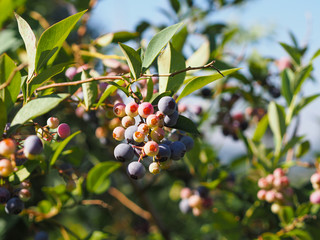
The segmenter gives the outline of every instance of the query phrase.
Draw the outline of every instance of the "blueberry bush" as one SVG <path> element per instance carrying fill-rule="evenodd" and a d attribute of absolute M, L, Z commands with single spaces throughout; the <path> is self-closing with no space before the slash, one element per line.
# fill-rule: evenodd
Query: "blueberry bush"
<path fill-rule="evenodd" d="M 87 24 L 97 1 L 74 1 L 66 2 L 5 0 L 1 2 L 3 14 L 0 18 L 0 212 L 0 239 L 177 239 L 317 239 L 320 222 L 320 171 L 318 155 L 311 153 L 311 145 L 306 136 L 298 134 L 302 110 L 320 95 L 305 95 L 303 89 L 305 82 L 313 80 L 313 62 L 320 54 L 320 50 L 306 58 L 307 46 L 301 47 L 292 34 L 292 43 L 279 43 L 289 57 L 278 60 L 262 56 L 257 53 L 245 54 L 230 52 L 230 46 L 238 45 L 241 37 L 250 43 L 250 32 L 237 26 L 207 21 L 211 13 L 230 6 L 236 6 L 247 1 L 207 1 L 207 7 L 199 7 L 196 1 L 170 0 L 171 12 L 164 12 L 173 24 L 157 26 L 145 21 L 136 26 L 136 32 L 115 32 L 93 37 Z M 227 162 L 211 140 L 216 137 L 241 143 L 246 150 Z M 194 49 L 192 37 L 201 38 L 202 45 Z M 305 161 L 305 155 L 312 156 L 313 161 Z M 310 169 L 297 175 L 303 169 Z"/>

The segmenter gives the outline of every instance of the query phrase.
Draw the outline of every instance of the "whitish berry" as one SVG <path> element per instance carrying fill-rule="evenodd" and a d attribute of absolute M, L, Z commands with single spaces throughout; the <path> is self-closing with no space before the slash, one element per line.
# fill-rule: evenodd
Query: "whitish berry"
<path fill-rule="evenodd" d="M 121 121 L 122 125 L 124 128 L 129 128 L 127 127 L 131 126 L 135 125 L 135 119 L 132 117 L 128 116 L 124 116 Z"/>
<path fill-rule="evenodd" d="M 145 168 L 142 163 L 141 163 L 137 161 L 133 161 L 135 162 L 131 162 L 128 166 L 127 170 L 130 177 L 134 179 L 140 179 L 144 176 L 146 171 Z"/>
<path fill-rule="evenodd" d="M 143 142 L 145 138 L 145 134 L 142 132 L 136 131 L 133 135 L 133 137 L 134 141 L 139 143 Z"/>
<path fill-rule="evenodd" d="M 113 108 L 113 110 L 114 114 L 118 117 L 122 117 L 125 116 L 126 113 L 125 110 L 126 105 L 123 103 L 116 103 Z"/>
<path fill-rule="evenodd" d="M 151 128 L 157 127 L 159 125 L 159 121 L 160 121 L 159 117 L 154 114 L 150 114 L 147 118 L 146 121 L 147 125 Z"/>
<path fill-rule="evenodd" d="M 276 199 L 276 192 L 274 190 L 270 190 L 266 192 L 265 200 L 268 202 L 274 202 Z"/>
<path fill-rule="evenodd" d="M 144 146 L 144 151 L 146 155 L 151 156 L 152 156 L 152 157 L 157 155 L 159 151 L 159 147 L 157 143 L 154 141 L 148 141 Z"/>
<path fill-rule="evenodd" d="M 200 207 L 202 203 L 201 197 L 198 195 L 193 195 L 189 197 L 188 200 L 190 207 L 194 208 L 195 207 Z"/>
<path fill-rule="evenodd" d="M 171 150 L 171 159 L 174 160 L 178 160 L 180 159 L 185 155 L 186 149 L 185 145 L 181 142 L 179 141 L 175 141 L 177 142 L 172 142 L 169 146 Z"/>
<path fill-rule="evenodd" d="M 149 166 L 149 172 L 153 174 L 157 174 L 160 173 L 160 169 L 161 171 L 159 164 L 156 162 L 152 162 Z"/>
<path fill-rule="evenodd" d="M 160 162 L 163 162 L 168 160 L 169 158 L 170 160 L 171 154 L 171 150 L 169 146 L 164 144 L 159 144 L 159 151 L 156 157 L 156 160 Z"/>
<path fill-rule="evenodd" d="M 48 117 L 47 124 L 49 128 L 54 129 L 58 127 L 59 125 L 59 119 L 55 117 L 50 117 L 49 119 Z"/>
<path fill-rule="evenodd" d="M 68 137 L 70 135 L 71 131 L 69 125 L 65 123 L 63 123 L 59 125 L 57 129 L 57 134 L 58 132 L 59 137 L 63 138 L 63 139 Z"/>
<path fill-rule="evenodd" d="M 7 139 L 3 139 L 0 143 L 0 155 L 7 156 L 11 155 L 12 154 L 16 151 L 16 145 L 14 140 L 9 138 Z"/>
<path fill-rule="evenodd" d="M 170 115 L 174 113 L 176 109 L 177 105 L 175 101 L 172 97 L 168 96 L 165 96 L 160 99 L 158 103 L 158 107 L 159 111 L 163 112 L 166 115 Z"/>
<path fill-rule="evenodd" d="M 192 149 L 194 145 L 194 141 L 192 137 L 188 136 L 183 136 L 180 140 L 186 147 L 186 151 L 190 151 Z"/>
<path fill-rule="evenodd" d="M 6 159 L 1 159 L 0 162 L 0 176 L 3 177 L 7 177 L 13 172 L 13 168 L 10 160 Z"/>
<path fill-rule="evenodd" d="M 24 204 L 19 198 L 15 197 L 14 197 L 9 200 L 8 201 L 5 206 L 5 209 L 6 213 L 11 214 L 19 214 L 24 208 Z"/>
<path fill-rule="evenodd" d="M 115 147 L 114 152 L 114 156 L 117 160 L 122 162 L 127 161 L 129 161 L 133 159 L 134 155 L 134 151 L 132 147 L 128 144 L 124 143 L 121 143 Z"/>
<path fill-rule="evenodd" d="M 179 116 L 178 111 L 174 111 L 171 115 L 166 115 L 164 119 L 164 125 L 168 127 L 171 127 L 175 126 L 178 120 Z"/>
<path fill-rule="evenodd" d="M 185 214 L 191 211 L 192 208 L 190 207 L 188 199 L 182 199 L 179 203 L 179 208 L 181 212 Z"/>
<path fill-rule="evenodd" d="M 129 103 L 125 106 L 125 112 L 128 116 L 133 117 L 137 116 L 138 114 L 138 109 L 139 105 L 137 103 L 133 102 Z"/>
<path fill-rule="evenodd" d="M 154 113 L 154 109 L 151 103 L 147 102 L 144 102 L 139 105 L 138 112 L 141 117 L 146 118 L 150 115 Z"/>
<path fill-rule="evenodd" d="M 274 214 L 278 214 L 279 213 L 281 209 L 281 205 L 277 203 L 273 203 L 271 206 L 271 210 Z"/>

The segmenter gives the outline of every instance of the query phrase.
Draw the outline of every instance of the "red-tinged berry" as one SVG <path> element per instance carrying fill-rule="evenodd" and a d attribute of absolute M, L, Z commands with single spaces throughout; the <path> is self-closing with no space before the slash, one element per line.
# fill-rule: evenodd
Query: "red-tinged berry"
<path fill-rule="evenodd" d="M 151 156 L 153 157 L 157 155 L 159 151 L 159 147 L 157 142 L 153 141 L 148 141 L 144 146 L 144 151 L 146 155 Z"/>
<path fill-rule="evenodd" d="M 312 184 L 320 184 L 320 173 L 317 172 L 315 173 L 311 176 L 310 180 Z"/>
<path fill-rule="evenodd" d="M 145 138 L 145 134 L 143 132 L 137 131 L 133 134 L 133 137 L 134 141 L 139 143 L 143 142 Z"/>
<path fill-rule="evenodd" d="M 19 198 L 23 201 L 27 201 L 31 198 L 31 194 L 29 189 L 23 189 L 25 188 L 21 189 L 20 190 L 18 194 Z"/>
<path fill-rule="evenodd" d="M 259 200 L 265 200 L 266 195 L 267 191 L 264 189 L 262 189 L 258 191 L 257 196 Z"/>
<path fill-rule="evenodd" d="M 163 139 L 165 135 L 165 131 L 162 129 L 164 128 L 156 127 L 154 128 L 153 128 L 150 134 L 151 139 L 157 142 L 159 142 Z"/>
<path fill-rule="evenodd" d="M 121 126 L 121 122 L 120 118 L 114 118 L 110 120 L 109 124 L 108 128 L 109 126 L 109 129 L 113 130 L 115 128 L 119 126 Z"/>
<path fill-rule="evenodd" d="M 48 117 L 47 123 L 48 127 L 52 129 L 54 129 L 58 127 L 60 122 L 59 123 L 59 119 L 55 117 L 50 117 L 49 119 Z"/>
<path fill-rule="evenodd" d="M 126 115 L 125 109 L 126 105 L 123 103 L 116 103 L 113 108 L 113 110 L 114 114 L 118 117 L 122 117 Z"/>
<path fill-rule="evenodd" d="M 147 118 L 146 121 L 147 125 L 151 128 L 153 128 L 158 126 L 160 121 L 159 117 L 154 114 L 150 114 Z"/>
<path fill-rule="evenodd" d="M 105 127 L 99 126 L 101 127 L 97 127 L 95 131 L 95 136 L 100 139 L 100 138 L 104 138 L 107 137 L 108 129 Z"/>
<path fill-rule="evenodd" d="M 114 128 L 113 133 L 113 135 L 112 135 L 115 140 L 120 141 L 124 140 L 125 136 L 125 130 L 124 128 L 119 126 L 119 127 Z"/>
<path fill-rule="evenodd" d="M 274 202 L 276 199 L 276 192 L 274 190 L 270 190 L 266 192 L 265 199 L 267 202 Z"/>
<path fill-rule="evenodd" d="M 65 76 L 71 80 L 72 80 L 77 73 L 77 68 L 75 67 L 71 67 L 67 69 L 65 73 Z"/>
<path fill-rule="evenodd" d="M 198 207 L 194 207 L 192 210 L 193 215 L 197 217 L 198 216 L 200 216 L 203 212 L 202 208 Z"/>
<path fill-rule="evenodd" d="M 0 176 L 3 177 L 8 177 L 13 171 L 13 169 L 11 161 L 7 159 L 1 159 L 0 162 Z"/>
<path fill-rule="evenodd" d="M 158 163 L 156 162 L 152 162 L 149 166 L 149 172 L 155 175 L 159 173 L 160 173 L 161 168 L 160 167 Z"/>
<path fill-rule="evenodd" d="M 4 156 L 8 156 L 14 153 L 15 153 L 16 149 L 16 144 L 14 140 L 9 138 L 7 139 L 3 139 L 0 143 L 0 155 Z"/>
<path fill-rule="evenodd" d="M 258 180 L 258 184 L 259 188 L 264 189 L 266 189 L 270 187 L 270 186 L 266 179 L 265 178 L 261 178 Z"/>
<path fill-rule="evenodd" d="M 285 173 L 283 169 L 281 168 L 276 168 L 273 172 L 273 174 L 275 178 L 279 178 L 286 175 L 285 174 Z"/>
<path fill-rule="evenodd" d="M 138 112 L 141 117 L 146 118 L 150 115 L 154 113 L 154 109 L 151 103 L 147 102 L 144 102 L 139 105 Z"/>
<path fill-rule="evenodd" d="M 139 105 L 137 103 L 133 102 L 129 103 L 128 103 L 125 108 L 125 112 L 128 116 L 133 117 L 137 116 L 138 115 L 138 111 Z"/>
<path fill-rule="evenodd" d="M 192 190 L 190 188 L 186 187 L 185 187 L 181 189 L 180 194 L 180 198 L 185 199 L 189 198 L 192 194 Z"/>
<path fill-rule="evenodd" d="M 144 133 L 145 135 L 149 133 L 150 128 L 149 127 L 146 123 L 141 123 L 138 127 L 138 131 Z"/>
<path fill-rule="evenodd" d="M 125 116 L 123 117 L 121 122 L 123 127 L 126 128 L 130 127 L 131 126 L 135 125 L 135 119 L 133 117 L 127 116 Z"/>
<path fill-rule="evenodd" d="M 71 131 L 69 125 L 65 123 L 63 123 L 59 125 L 57 129 L 57 132 L 60 138 L 61 137 L 63 139 L 68 137 L 70 135 Z"/>
<path fill-rule="evenodd" d="M 198 195 L 193 195 L 189 197 L 188 200 L 190 207 L 194 208 L 196 207 L 200 207 L 202 204 L 202 200 L 200 196 Z"/>
<path fill-rule="evenodd" d="M 273 174 L 269 174 L 269 176 L 268 174 L 266 178 L 265 178 L 267 182 L 270 186 L 273 184 L 274 178 Z"/>
<path fill-rule="evenodd" d="M 313 204 L 320 204 L 320 190 L 317 190 L 313 192 L 310 196 L 310 202 Z"/>

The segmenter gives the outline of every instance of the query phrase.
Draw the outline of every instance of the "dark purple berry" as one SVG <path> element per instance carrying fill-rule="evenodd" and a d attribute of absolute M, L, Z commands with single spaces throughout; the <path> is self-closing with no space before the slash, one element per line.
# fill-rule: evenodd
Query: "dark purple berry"
<path fill-rule="evenodd" d="M 3 204 L 7 202 L 9 200 L 10 196 L 10 192 L 8 191 L 9 190 L 3 187 L 0 187 L 0 203 Z"/>
<path fill-rule="evenodd" d="M 24 208 L 24 204 L 23 201 L 22 201 L 18 198 L 16 197 L 14 197 L 10 199 L 6 204 L 5 209 L 6 213 L 10 214 L 14 214 L 16 215 L 20 213 Z"/>
<path fill-rule="evenodd" d="M 134 151 L 132 147 L 128 144 L 124 143 L 121 143 L 115 147 L 114 151 L 114 155 L 117 160 L 122 162 L 127 161 L 129 161 L 133 159 L 134 155 Z"/>
<path fill-rule="evenodd" d="M 168 96 L 165 96 L 160 99 L 158 103 L 158 107 L 159 111 L 163 112 L 165 115 L 169 115 L 173 114 L 176 110 L 177 105 L 175 101 L 172 97 Z"/>
<path fill-rule="evenodd" d="M 145 174 L 146 171 L 145 168 L 142 163 L 138 162 L 139 161 L 134 161 L 129 164 L 127 170 L 130 177 L 137 180 L 137 179 L 141 179 Z"/>
<path fill-rule="evenodd" d="M 176 141 L 176 142 L 171 143 L 169 146 L 171 150 L 171 159 L 174 160 L 180 160 L 185 154 L 186 150 L 186 146 L 181 142 L 180 141 Z"/>
<path fill-rule="evenodd" d="M 38 231 L 40 232 L 37 232 L 34 238 L 34 240 L 49 240 L 49 236 L 47 232 L 43 231 Z"/>
<path fill-rule="evenodd" d="M 188 136 L 183 136 L 180 140 L 186 147 L 186 151 L 190 151 L 192 149 L 194 145 L 194 141 L 192 137 Z"/>
<path fill-rule="evenodd" d="M 199 186 L 196 191 L 196 194 L 200 196 L 201 198 L 205 198 L 207 197 L 209 192 L 208 188 L 207 188 L 203 186 Z"/>
<path fill-rule="evenodd" d="M 24 143 L 24 153 L 35 155 L 40 154 L 43 150 L 43 146 L 42 142 L 39 137 L 36 136 L 36 135 L 32 135 L 28 137 L 27 137 Z"/>

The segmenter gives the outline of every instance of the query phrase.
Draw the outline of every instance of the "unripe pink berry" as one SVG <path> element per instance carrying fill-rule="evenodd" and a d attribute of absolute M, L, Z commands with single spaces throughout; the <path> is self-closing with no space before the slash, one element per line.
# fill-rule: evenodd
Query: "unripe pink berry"
<path fill-rule="evenodd" d="M 121 141 L 124 140 L 125 136 L 125 129 L 123 127 L 119 126 L 119 127 L 114 128 L 113 133 L 113 138 L 117 140 L 117 141 Z"/>
<path fill-rule="evenodd" d="M 97 127 L 95 131 L 95 136 L 100 139 L 101 138 L 105 138 L 107 135 L 108 131 L 106 127 L 99 126 L 101 127 Z"/>
<path fill-rule="evenodd" d="M 287 68 L 290 68 L 292 65 L 290 58 L 286 57 L 283 57 L 281 58 L 275 62 L 280 72 L 281 71 L 282 71 Z"/>
<path fill-rule="evenodd" d="M 124 116 L 121 121 L 122 125 L 124 128 L 129 128 L 127 127 L 131 126 L 135 125 L 135 119 L 132 117 L 128 116 Z"/>
<path fill-rule="evenodd" d="M 185 112 L 187 109 L 187 105 L 183 104 L 178 104 L 178 112 L 181 113 Z"/>
<path fill-rule="evenodd" d="M 149 166 L 149 172 L 155 175 L 156 174 L 160 173 L 160 167 L 158 163 L 156 162 L 152 162 Z"/>
<path fill-rule="evenodd" d="M 31 198 L 31 194 L 29 189 L 22 189 L 18 192 L 20 193 L 18 194 L 20 199 L 23 201 L 27 201 Z"/>
<path fill-rule="evenodd" d="M 153 157 L 157 155 L 159 151 L 159 147 L 157 143 L 154 141 L 148 141 L 144 146 L 144 150 L 145 154 L 149 156 L 153 156 Z"/>
<path fill-rule="evenodd" d="M 320 184 L 318 183 L 312 183 L 312 185 L 313 189 L 317 190 L 320 189 Z"/>
<path fill-rule="evenodd" d="M 282 193 L 280 192 L 275 192 L 275 196 L 276 200 L 281 202 L 282 201 L 284 200 L 284 197 Z"/>
<path fill-rule="evenodd" d="M 286 187 L 289 186 L 289 178 L 287 176 L 283 176 L 280 178 L 281 184 L 282 187 Z"/>
<path fill-rule="evenodd" d="M 275 178 L 273 182 L 273 184 L 274 188 L 279 189 L 281 189 L 283 187 L 282 184 L 281 178 Z"/>
<path fill-rule="evenodd" d="M 150 115 L 154 113 L 154 109 L 151 103 L 147 102 L 144 102 L 139 105 L 138 112 L 141 117 L 146 118 Z"/>
<path fill-rule="evenodd" d="M 59 119 L 55 117 L 50 117 L 49 119 L 48 117 L 47 124 L 49 128 L 54 129 L 58 127 L 59 125 Z"/>
<path fill-rule="evenodd" d="M 16 149 L 16 144 L 14 140 L 9 138 L 7 139 L 3 139 L 0 143 L 0 155 L 4 156 L 8 156 L 14 153 L 15 153 Z"/>
<path fill-rule="evenodd" d="M 310 180 L 312 184 L 320 184 L 320 173 L 317 172 L 315 173 L 311 176 Z"/>
<path fill-rule="evenodd" d="M 267 182 L 269 185 L 270 186 L 272 186 L 274 179 L 274 178 L 273 174 L 269 174 L 269 176 L 268 174 L 266 178 L 265 178 Z"/>
<path fill-rule="evenodd" d="M 148 125 L 144 123 L 140 124 L 138 127 L 138 131 L 144 133 L 145 135 L 149 133 L 149 129 L 150 129 Z"/>
<path fill-rule="evenodd" d="M 137 116 L 138 114 L 138 109 L 139 105 L 137 103 L 133 102 L 129 103 L 128 103 L 125 108 L 125 112 L 128 116 L 133 117 Z"/>
<path fill-rule="evenodd" d="M 202 200 L 200 196 L 198 195 L 193 195 L 189 197 L 188 200 L 189 206 L 193 208 L 198 207 L 200 207 L 202 203 Z"/>
<path fill-rule="evenodd" d="M 193 215 L 196 216 L 196 217 L 201 215 L 203 211 L 200 207 L 194 207 L 192 210 Z"/>
<path fill-rule="evenodd" d="M 160 121 L 159 117 L 154 114 L 150 114 L 147 118 L 146 121 L 147 125 L 151 128 L 157 127 L 159 124 L 159 119 Z"/>
<path fill-rule="evenodd" d="M 126 112 L 125 114 L 125 109 L 126 105 L 123 103 L 116 103 L 113 108 L 113 110 L 114 114 L 118 117 L 122 117 L 125 116 Z"/>
<path fill-rule="evenodd" d="M 72 80 L 77 73 L 77 68 L 75 67 L 71 67 L 67 69 L 65 73 L 65 76 L 71 80 Z"/>
<path fill-rule="evenodd" d="M 263 189 L 262 189 L 258 191 L 257 196 L 259 200 L 265 200 L 265 198 L 267 191 Z"/>
<path fill-rule="evenodd" d="M 276 198 L 276 194 L 274 190 L 270 190 L 266 192 L 265 200 L 268 202 L 274 202 Z"/>
<path fill-rule="evenodd" d="M 181 189 L 180 194 L 181 199 L 189 198 L 192 194 L 192 190 L 190 188 L 186 187 L 185 187 Z"/>
<path fill-rule="evenodd" d="M 286 175 L 285 174 L 285 173 L 283 169 L 282 168 L 278 168 L 274 170 L 273 174 L 275 178 L 279 178 Z"/>
<path fill-rule="evenodd" d="M 266 179 L 265 178 L 261 178 L 258 180 L 258 184 L 259 188 L 264 189 L 268 188 L 269 186 L 269 185 Z"/>
<path fill-rule="evenodd" d="M 59 136 L 59 137 L 63 138 L 63 139 L 68 137 L 70 135 L 71 131 L 69 125 L 65 123 L 63 123 L 59 125 L 57 131 L 57 132 Z"/>
<path fill-rule="evenodd" d="M 320 204 L 320 190 L 317 190 L 313 192 L 310 196 L 310 202 L 313 204 Z"/>
<path fill-rule="evenodd" d="M 10 160 L 6 159 L 1 159 L 0 162 L 0 176 L 3 177 L 7 177 L 13 172 L 13 168 Z"/>

